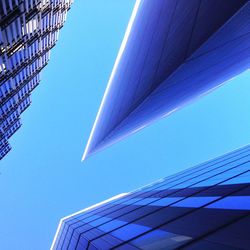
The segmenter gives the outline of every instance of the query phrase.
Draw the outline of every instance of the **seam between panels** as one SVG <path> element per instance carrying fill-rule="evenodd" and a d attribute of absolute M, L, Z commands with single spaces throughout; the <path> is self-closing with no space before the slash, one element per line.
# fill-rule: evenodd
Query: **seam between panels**
<path fill-rule="evenodd" d="M 229 162 L 211 170 L 205 172 L 197 176 L 193 177 L 169 187 L 165 190 L 170 190 L 177 185 L 184 183 L 194 178 L 196 178 L 208 173 L 209 173 L 217 169 L 219 169 L 227 165 L 247 157 L 250 155 L 246 155 L 233 161 Z M 215 175 L 213 175 L 202 180 L 197 181 L 197 182 L 190 185 L 186 187 L 187 188 L 189 188 L 198 183 L 211 178 L 217 175 L 219 175 L 225 172 L 225 171 L 222 171 L 222 172 Z M 113 214 L 111 213 L 116 212 L 126 207 L 128 207 L 131 205 L 136 204 L 136 200 L 135 202 L 113 211 L 105 215 Z M 169 197 L 168 196 L 185 189 L 185 188 L 181 188 L 181 189 L 176 190 L 166 196 L 165 197 Z M 88 222 L 83 223 L 83 225 L 77 227 L 76 229 L 89 224 L 89 222 L 92 222 L 96 220 L 97 219 L 95 219 Z M 143 207 L 147 206 L 148 205 L 144 205 L 139 208 L 136 208 L 136 209 L 126 213 L 124 215 L 128 213 L 132 212 Z M 150 195 L 146 197 L 142 197 L 141 200 L 142 200 L 145 198 L 149 198 L 153 196 L 151 195 Z M 226 171 L 227 171 L 231 169 L 236 168 L 242 164 L 235 166 L 227 170 Z M 155 194 L 158 194 L 165 191 L 164 190 L 160 190 L 160 191 Z M 77 223 L 78 222 L 82 221 L 81 220 L 75 221 L 77 222 L 72 223 L 72 225 Z M 84 232 L 85 233 L 89 231 L 93 229 L 89 229 Z M 164 197 L 161 197 L 158 199 L 155 200 L 159 200 Z M 118 204 L 116 205 L 112 206 L 114 207 L 120 205 Z M 107 209 L 103 211 L 108 211 L 109 208 L 107 208 Z M 103 223 L 98 226 L 100 226 L 106 223 Z M 95 228 L 99 227 L 97 226 L 93 227 Z M 148 203 L 151 204 L 152 202 Z M 120 216 L 116 217 L 119 218 Z M 179 179 L 175 180 L 178 181 L 178 180 Z M 112 220 L 111 218 L 110 221 Z M 133 199 L 132 197 L 131 199 Z M 89 218 L 88 216 L 87 218 Z M 204 168 L 205 170 L 205 167 Z"/>
<path fill-rule="evenodd" d="M 104 137 L 100 140 L 98 144 L 102 143 L 112 132 L 113 131 L 125 120 L 128 115 L 132 112 L 144 101 L 145 97 L 144 96 L 143 100 L 138 103 L 135 104 L 131 107 L 129 109 L 123 118 L 119 121 L 111 128 L 110 128 L 105 137 Z M 142 64 L 143 64 L 143 66 L 141 70 L 140 75 L 137 86 L 135 89 L 136 90 L 138 86 L 138 85 L 141 81 L 141 77 L 143 72 L 143 69 L 148 57 L 150 49 L 151 49 L 153 43 L 154 37 L 155 34 L 157 30 L 154 30 L 154 31 L 150 40 L 149 45 L 146 51 L 146 55 Z M 162 15 L 163 9 L 162 11 L 161 9 L 160 14 L 157 19 L 157 24 L 160 20 L 160 16 Z M 145 33 L 150 25 L 149 26 L 149 22 L 147 22 L 147 24 L 144 30 L 144 34 Z M 143 41 L 143 38 L 142 39 Z M 138 52 L 137 53 L 138 55 Z M 130 76 L 131 78 L 131 75 Z"/>
<path fill-rule="evenodd" d="M 129 240 L 125 241 L 121 244 L 116 246 L 117 247 L 112 248 L 112 250 L 114 249 L 118 249 L 116 248 L 119 247 L 136 239 L 142 236 L 159 228 L 170 223 L 186 216 L 200 210 L 205 207 L 222 199 L 240 191 L 249 187 L 250 185 L 247 185 L 247 186 L 240 188 L 226 195 L 222 196 L 221 197 L 198 208 L 196 208 L 190 211 L 185 213 L 178 217 L 170 220 L 167 222 L 161 224 L 156 227 L 154 227 L 151 229 L 141 234 L 134 237 Z M 250 172 L 250 170 L 246 171 L 244 172 Z M 224 180 L 223 182 L 226 181 L 228 180 Z M 227 179 L 229 180 L 230 179 L 232 178 Z"/>
<path fill-rule="evenodd" d="M 195 178 L 199 177 L 203 175 L 211 172 L 217 169 L 219 169 L 227 165 L 242 159 L 250 156 L 250 154 L 249 154 L 235 160 L 229 162 L 211 170 L 205 172 L 194 177 L 192 177 L 184 181 L 182 181 L 171 186 L 164 190 L 166 190 L 170 190 L 177 185 L 184 183 Z M 214 175 L 213 176 L 205 178 L 205 179 L 197 181 L 197 182 L 186 187 L 187 188 L 192 187 L 193 185 L 217 175 Z M 182 190 L 186 188 L 182 188 L 177 190 L 176 190 L 166 196 L 165 197 L 170 196 L 168 195 L 173 194 Z M 106 215 L 119 211 L 119 210 L 129 206 L 129 205 L 127 205 L 122 208 L 120 208 L 109 213 Z M 96 220 L 97 219 L 94 219 L 78 227 L 80 227 L 89 224 L 89 222 L 92 222 Z M 149 198 L 153 196 L 151 195 L 141 198 L 142 201 L 145 198 Z M 160 191 L 155 194 L 158 194 L 165 191 L 163 190 L 158 190 Z M 239 165 L 232 167 L 232 168 L 236 168 L 242 164 L 239 164 Z M 76 223 L 81 221 L 82 220 L 75 221 L 77 222 L 72 223 L 72 225 Z M 139 195 L 129 199 L 130 200 L 139 196 Z M 129 204 L 131 205 L 136 204 L 136 202 Z M 118 204 L 116 205 L 112 206 L 114 207 L 120 205 Z M 219 175 L 224 172 L 216 174 Z M 107 209 L 103 211 L 106 211 L 110 208 L 107 208 Z M 174 181 L 178 181 L 180 179 L 178 179 Z M 85 232 L 89 231 L 90 230 L 86 230 Z M 231 169 L 231 168 L 229 169 L 225 171 L 227 171 Z M 162 197 L 158 198 L 160 199 L 164 197 Z M 171 184 L 172 182 L 168 183 Z M 87 217 L 88 218 L 92 216 Z M 186 177 L 185 175 L 184 177 Z M 165 186 L 164 184 L 163 186 Z M 160 187 L 162 187 L 161 185 Z M 159 188 L 158 186 L 157 188 Z M 103 224 L 105 224 L 104 222 Z M 205 170 L 205 167 L 204 168 Z"/>
<path fill-rule="evenodd" d="M 197 242 L 214 233 L 222 229 L 239 221 L 249 216 L 249 214 L 244 214 L 246 215 L 243 215 L 229 222 L 224 224 L 224 225 L 219 226 L 215 229 L 211 230 L 210 231 L 206 233 L 201 236 L 194 239 L 189 242 L 183 244 L 181 247 L 177 248 L 178 249 L 184 249 L 190 245 L 191 245 L 196 242 Z M 210 242 L 215 243 L 217 242 L 213 242 L 212 241 Z M 222 243 L 218 243 L 216 244 L 220 244 Z M 226 244 L 225 246 L 227 246 Z"/>
<path fill-rule="evenodd" d="M 152 95 L 154 95 L 153 93 L 158 87 L 162 85 L 162 83 L 170 77 L 182 66 L 188 62 L 196 59 L 202 56 L 218 49 L 219 48 L 224 46 L 229 43 L 248 35 L 250 32 L 248 32 L 236 38 L 226 42 L 221 45 L 206 52 L 194 58 L 189 58 L 210 39 L 212 35 L 198 47 L 188 58 L 184 59 L 180 65 L 161 83 L 155 88 L 150 91 L 150 93 L 134 107 L 133 108 L 130 112 L 129 111 L 124 119 L 123 119 L 112 128 L 104 138 L 100 140 L 99 144 L 106 140 L 112 131 L 113 131 L 125 120 L 146 100 Z M 226 21 L 223 25 L 216 30 L 215 33 L 219 32 L 220 29 L 225 25 L 227 25 L 228 21 Z M 239 9 L 235 14 L 237 14 L 245 5 Z M 172 86 L 173 84 L 169 85 Z M 200 3 L 201 5 L 201 2 Z"/>
<path fill-rule="evenodd" d="M 164 209 L 167 207 L 169 207 L 174 204 L 183 200 L 189 197 L 191 197 L 202 192 L 207 190 L 213 187 L 217 186 L 222 183 L 229 180 L 246 173 L 249 172 L 250 172 L 250 170 L 246 170 L 246 171 L 232 177 L 226 179 L 217 183 L 217 184 L 210 186 L 207 187 L 202 190 L 198 191 L 195 193 L 177 201 L 167 205 L 168 206 L 161 207 L 153 212 L 147 214 L 137 218 L 129 222 L 125 225 L 118 227 L 106 233 L 101 236 L 95 238 L 90 240 L 92 241 L 112 232 L 125 226 L 141 219 L 145 217 L 155 213 Z M 221 197 L 214 201 L 206 204 L 205 206 L 209 205 L 209 204 L 221 199 L 225 197 L 223 196 L 221 196 Z M 222 173 L 226 172 L 231 169 L 237 168 L 239 165 L 234 167 L 222 172 Z M 151 229 L 148 232 L 152 230 L 153 229 L 161 227 L 159 226 L 156 227 Z M 249 163 L 250 161 L 248 161 L 242 164 Z M 212 177 L 219 175 L 217 174 L 213 176 Z M 211 177 L 207 178 L 205 179 L 210 179 Z M 152 202 L 148 204 L 148 205 L 152 203 Z M 236 190 L 239 191 L 240 189 Z M 166 224 L 165 222 L 163 225 Z M 234 192 L 235 191 L 231 192 L 234 193 Z M 199 207 L 202 208 L 202 207 L 203 206 Z M 242 165 L 241 163 L 240 165 Z M 194 185 L 193 183 L 192 185 Z M 243 188 L 245 188 L 244 186 Z M 145 207 L 144 205 L 143 207 Z M 133 211 L 135 211 L 134 209 Z M 167 223 L 169 223 L 168 221 Z M 130 241 L 129 239 L 128 241 Z"/>

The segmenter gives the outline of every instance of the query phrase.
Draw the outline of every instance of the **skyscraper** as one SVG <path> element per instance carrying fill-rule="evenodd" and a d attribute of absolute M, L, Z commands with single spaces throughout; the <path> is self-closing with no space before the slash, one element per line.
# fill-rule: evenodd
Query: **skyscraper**
<path fill-rule="evenodd" d="M 170 249 L 213 249 L 224 250 L 249 249 L 250 245 L 249 229 L 250 225 L 250 145 L 194 167 L 188 169 L 130 193 L 126 193 L 102 203 L 98 204 L 61 220 L 51 249 L 66 249 L 70 250 L 81 249 L 120 249 L 143 249 L 147 250 Z"/>
<path fill-rule="evenodd" d="M 210 92 L 238 74 L 250 68 L 250 0 L 137 0 L 122 44 L 109 81 L 84 153 L 83 159 L 92 154 L 134 133 L 148 125 L 152 122 L 168 115 L 194 100 Z"/>
<path fill-rule="evenodd" d="M 50 50 L 55 44 L 58 39 L 59 31 L 62 27 L 66 19 L 67 12 L 72 4 L 73 0 L 0 0 L 0 93 L 0 160 L 11 150 L 8 140 L 21 126 L 20 115 L 31 103 L 30 95 L 32 90 L 40 83 L 40 72 L 48 63 L 50 56 Z"/>

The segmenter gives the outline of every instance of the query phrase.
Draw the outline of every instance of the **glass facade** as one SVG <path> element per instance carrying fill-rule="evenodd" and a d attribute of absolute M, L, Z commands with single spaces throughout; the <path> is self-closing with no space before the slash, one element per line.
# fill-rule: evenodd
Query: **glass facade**
<path fill-rule="evenodd" d="M 213 249 L 224 250 L 249 249 L 250 245 L 249 231 L 250 227 L 250 145 L 186 170 L 163 179 L 137 190 L 117 198 L 67 217 L 61 220 L 52 245 L 52 250 L 61 249 L 132 249 L 156 250 L 163 249 Z"/>
<path fill-rule="evenodd" d="M 120 50 L 112 72 L 84 154 L 83 159 L 136 132 L 155 121 L 167 116 L 191 102 L 217 88 L 230 79 L 250 68 L 250 0 L 137 0 Z"/>
<path fill-rule="evenodd" d="M 0 0 L 0 92 L 0 160 L 11 150 L 8 140 L 13 133 L 21 126 L 20 115 L 31 103 L 30 94 L 40 81 L 40 72 L 48 63 L 50 56 L 50 50 L 56 43 L 58 39 L 59 31 L 62 27 L 66 19 L 67 13 L 73 1 L 74 0 Z"/>

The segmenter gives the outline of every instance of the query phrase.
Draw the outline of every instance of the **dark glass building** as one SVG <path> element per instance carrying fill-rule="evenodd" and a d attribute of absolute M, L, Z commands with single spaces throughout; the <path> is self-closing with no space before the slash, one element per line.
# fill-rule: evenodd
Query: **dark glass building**
<path fill-rule="evenodd" d="M 194 100 L 208 93 L 221 85 L 233 77 L 250 68 L 250 0 L 137 0 L 133 13 L 106 90 L 84 154 L 83 159 L 88 156 L 136 132 L 156 120 L 168 115 Z"/>
<path fill-rule="evenodd" d="M 7 140 L 21 127 L 20 115 L 31 103 L 30 95 L 33 90 L 40 82 L 40 72 L 48 63 L 50 56 L 50 50 L 55 44 L 58 38 L 59 32 L 65 22 L 67 13 L 71 5 L 73 0 L 1 0 L 0 3 L 0 160 L 10 151 L 11 147 Z"/>
<path fill-rule="evenodd" d="M 79 250 L 87 249 L 91 250 L 108 249 L 130 250 L 131 249 L 158 250 L 162 249 L 223 250 L 250 249 L 250 239 L 249 235 L 250 227 L 250 145 L 245 147 L 163 179 L 155 183 L 132 192 L 121 195 L 104 203 L 99 204 L 62 219 L 59 226 L 51 248 L 54 250 L 58 249 Z"/>

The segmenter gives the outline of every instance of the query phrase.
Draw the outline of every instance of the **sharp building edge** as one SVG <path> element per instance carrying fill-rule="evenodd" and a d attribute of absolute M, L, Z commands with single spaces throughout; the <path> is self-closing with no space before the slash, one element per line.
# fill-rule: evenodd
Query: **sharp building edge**
<path fill-rule="evenodd" d="M 12 149 L 8 141 L 11 136 L 20 128 L 21 124 L 20 116 L 31 103 L 31 93 L 40 81 L 40 72 L 48 63 L 50 56 L 50 51 L 55 45 L 58 39 L 60 29 L 62 28 L 73 0 L 1 0 L 0 3 L 0 160 Z"/>
<path fill-rule="evenodd" d="M 60 222 L 52 245 L 51 250 L 100 249 L 148 250 L 173 249 L 186 249 L 195 250 L 203 249 L 248 250 L 250 245 L 249 231 L 250 225 L 250 146 L 248 145 L 242 148 L 165 178 L 142 188 L 96 205 L 64 218 Z"/>
<path fill-rule="evenodd" d="M 83 159 L 136 132 L 155 121 L 170 114 L 198 98 L 210 92 L 235 76 L 250 68 L 250 2 L 246 0 L 232 0 L 228 1 L 222 0 L 159 0 L 155 1 L 147 0 L 137 1 L 131 18 L 104 96 L 84 153 Z"/>

